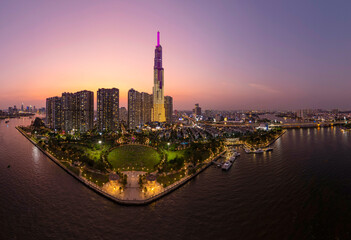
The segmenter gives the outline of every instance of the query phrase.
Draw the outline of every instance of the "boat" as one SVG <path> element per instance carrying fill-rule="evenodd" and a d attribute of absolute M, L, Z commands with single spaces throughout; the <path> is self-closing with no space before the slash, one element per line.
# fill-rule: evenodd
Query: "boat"
<path fill-rule="evenodd" d="M 261 149 L 256 149 L 258 150 L 254 151 L 254 153 L 259 154 L 263 153 L 264 151 Z"/>
<path fill-rule="evenodd" d="M 273 148 L 267 148 L 265 151 L 267 152 L 272 151 L 273 151 Z"/>
<path fill-rule="evenodd" d="M 247 149 L 245 149 L 246 154 L 247 153 L 251 153 L 251 150 Z"/>
<path fill-rule="evenodd" d="M 240 153 L 236 152 L 234 154 L 235 158 L 236 157 L 240 156 Z"/>
<path fill-rule="evenodd" d="M 225 171 L 229 170 L 232 165 L 232 163 L 230 161 L 226 161 L 222 166 L 222 170 L 226 170 Z"/>
<path fill-rule="evenodd" d="M 235 161 L 236 157 L 234 156 L 233 156 L 229 158 L 229 162 L 233 163 Z"/>

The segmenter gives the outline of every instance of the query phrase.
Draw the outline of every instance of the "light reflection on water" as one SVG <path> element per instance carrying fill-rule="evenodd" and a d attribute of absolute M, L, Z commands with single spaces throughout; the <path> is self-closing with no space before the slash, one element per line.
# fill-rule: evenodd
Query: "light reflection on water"
<path fill-rule="evenodd" d="M 36 147 L 33 145 L 32 150 L 32 155 L 33 159 L 36 164 L 39 162 L 40 155 L 38 154 L 40 154 L 40 150 Z"/>

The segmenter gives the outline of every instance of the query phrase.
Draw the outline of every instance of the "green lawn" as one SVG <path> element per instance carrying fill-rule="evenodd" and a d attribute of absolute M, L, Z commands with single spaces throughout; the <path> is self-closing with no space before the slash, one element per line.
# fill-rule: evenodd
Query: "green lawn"
<path fill-rule="evenodd" d="M 104 186 L 102 185 L 109 181 L 109 176 L 106 174 L 101 174 L 89 171 L 84 170 L 81 175 L 90 181 L 100 186 Z"/>
<path fill-rule="evenodd" d="M 111 151 L 108 155 L 108 160 L 112 165 L 115 169 L 128 170 L 142 170 L 150 172 L 154 170 L 156 165 L 160 162 L 161 158 L 158 152 L 152 148 L 144 146 L 138 145 L 125 145 L 117 148 Z"/>
<path fill-rule="evenodd" d="M 172 174 L 164 176 L 158 176 L 157 178 L 157 182 L 161 184 L 165 187 L 166 187 L 181 179 L 185 177 L 185 172 L 184 170 L 173 174 Z"/>
<path fill-rule="evenodd" d="M 168 150 L 163 150 L 164 152 L 167 156 L 168 161 L 172 160 L 177 157 L 183 157 L 185 152 L 185 150 L 172 151 Z"/>
<path fill-rule="evenodd" d="M 107 150 L 109 146 L 107 145 L 102 145 L 100 149 L 93 149 L 88 147 L 81 144 L 80 144 L 71 143 L 67 144 L 74 148 L 82 150 L 86 156 L 87 156 L 91 159 L 95 161 L 95 162 L 100 160 L 102 152 L 105 150 Z"/>
<path fill-rule="evenodd" d="M 95 150 L 87 148 L 86 147 L 85 152 L 89 158 L 95 161 L 99 161 L 101 157 L 102 151 L 103 150 Z"/>

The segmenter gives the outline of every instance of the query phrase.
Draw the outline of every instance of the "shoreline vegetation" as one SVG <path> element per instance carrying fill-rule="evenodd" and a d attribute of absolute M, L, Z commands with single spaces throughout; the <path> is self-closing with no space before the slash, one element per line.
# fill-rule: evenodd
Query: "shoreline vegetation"
<path fill-rule="evenodd" d="M 87 135 L 72 135 L 58 134 L 46 128 L 41 121 L 36 119 L 31 127 L 17 126 L 16 129 L 47 156 L 67 172 L 85 185 L 102 195 L 120 204 L 131 205 L 143 205 L 151 203 L 173 191 L 192 179 L 208 167 L 226 151 L 222 142 L 213 140 L 201 143 L 192 143 L 187 146 L 169 144 L 158 141 L 153 142 L 145 136 L 129 136 L 133 140 L 139 137 L 139 142 L 146 142 L 150 144 L 141 144 L 135 141 L 128 141 L 128 136 L 108 135 Z"/>
<path fill-rule="evenodd" d="M 269 151 L 270 149 L 269 147 L 277 140 L 288 131 L 285 129 L 277 128 L 279 129 L 273 129 L 269 131 L 258 131 L 248 136 L 246 136 L 241 139 L 243 146 L 244 149 L 246 153 L 254 153 L 260 150 L 265 151 Z"/>

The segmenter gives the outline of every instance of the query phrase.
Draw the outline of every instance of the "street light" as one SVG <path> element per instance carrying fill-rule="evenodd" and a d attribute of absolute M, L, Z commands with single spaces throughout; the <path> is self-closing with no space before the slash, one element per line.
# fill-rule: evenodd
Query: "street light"
<path fill-rule="evenodd" d="M 100 144 L 103 142 L 100 140 L 97 142 Z"/>

